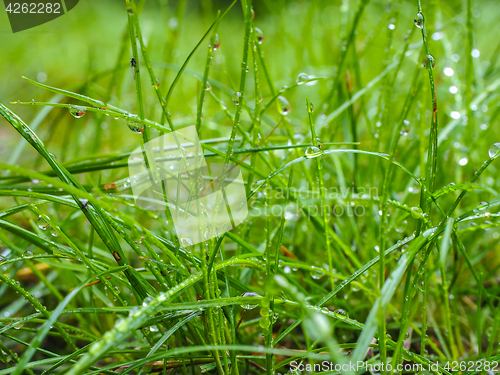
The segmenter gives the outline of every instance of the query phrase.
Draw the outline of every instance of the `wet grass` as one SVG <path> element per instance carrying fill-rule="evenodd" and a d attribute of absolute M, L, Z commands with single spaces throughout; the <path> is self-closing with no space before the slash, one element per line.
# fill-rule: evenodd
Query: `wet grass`
<path fill-rule="evenodd" d="M 17 64 L 9 73 L 4 62 L 2 77 L 9 83 L 0 95 L 2 145 L 0 167 L 0 374 L 207 373 L 227 374 L 286 373 L 300 364 L 346 363 L 439 365 L 423 373 L 488 373 L 500 359 L 498 339 L 500 316 L 498 309 L 498 188 L 498 91 L 500 81 L 495 40 L 497 10 L 495 2 L 466 0 L 463 4 L 411 1 L 350 3 L 265 1 L 204 2 L 200 5 L 181 0 L 175 4 L 129 0 L 121 4 L 84 5 L 53 27 L 67 48 L 66 71 L 60 61 L 34 63 L 27 58 L 50 55 L 54 36 L 45 28 L 30 41 L 6 37 L 5 52 Z M 195 125 L 208 161 L 237 164 L 243 172 L 250 215 L 243 223 L 223 235 L 193 246 L 177 237 L 170 212 L 147 211 L 136 204 L 131 192 L 127 161 L 131 151 L 150 140 L 188 125 Z M 101 22 L 105 38 L 84 20 L 92 15 Z"/>

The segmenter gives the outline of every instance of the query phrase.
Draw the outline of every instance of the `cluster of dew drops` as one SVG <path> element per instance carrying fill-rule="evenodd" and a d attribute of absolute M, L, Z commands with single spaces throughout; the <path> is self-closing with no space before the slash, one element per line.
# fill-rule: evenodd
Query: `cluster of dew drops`
<path fill-rule="evenodd" d="M 489 148 L 488 152 L 488 156 L 492 159 L 496 159 L 499 155 L 500 157 L 500 143 L 495 143 Z M 417 13 L 417 14 L 414 19 L 414 23 L 417 28 L 422 29 L 424 28 L 424 18 L 423 14 L 421 12 Z M 436 63 L 434 57 L 430 54 L 428 54 L 424 62 L 424 66 L 430 69 L 434 68 L 434 67 Z"/>
<path fill-rule="evenodd" d="M 127 114 L 126 119 L 127 124 L 130 130 L 137 134 L 142 134 L 144 130 L 144 125 L 139 120 L 137 115 Z M 85 107 L 81 106 L 74 105 L 69 108 L 70 114 L 77 119 L 82 118 L 86 114 L 87 110 Z M 116 120 L 120 117 L 115 117 Z"/>
<path fill-rule="evenodd" d="M 46 217 L 42 215 L 39 215 L 39 216 L 36 223 L 39 228 L 44 231 L 50 229 L 50 232 L 53 237 L 59 237 L 59 233 L 56 229 L 52 227 Z"/>
<path fill-rule="evenodd" d="M 278 319 L 278 314 L 277 312 L 270 316 L 271 310 L 268 309 L 267 303 L 268 301 L 260 295 L 254 292 L 247 292 L 243 294 L 242 293 L 241 297 L 257 297 L 262 298 L 263 302 L 263 306 L 260 311 L 262 317 L 259 321 L 259 325 L 264 329 L 269 327 L 271 320 L 274 325 Z M 340 320 L 345 320 L 349 318 L 347 311 L 339 308 L 333 311 L 333 316 Z M 251 310 L 256 308 L 260 304 L 256 303 L 252 303 L 248 302 L 239 306 L 245 310 Z M 321 310 L 325 312 L 330 312 L 329 308 L 323 307 Z"/>
<path fill-rule="evenodd" d="M 422 65 L 428 69 L 432 69 L 436 66 L 436 62 L 434 58 L 431 54 L 427 54 L 425 59 Z M 418 12 L 414 19 L 414 23 L 417 28 L 422 29 L 424 28 L 424 17 L 422 13 Z"/>
<path fill-rule="evenodd" d="M 137 134 L 142 134 L 144 130 L 144 124 L 138 121 L 137 115 L 128 114 L 126 117 L 127 124 L 130 130 Z M 316 158 L 324 153 L 321 141 L 317 139 L 316 145 L 309 146 L 305 152 L 305 157 L 309 159 Z M 291 109 L 290 103 L 285 97 L 281 95 L 277 97 L 281 115 L 285 116 L 289 114 Z M 76 118 L 82 118 L 86 113 L 86 108 L 81 106 L 74 105 L 69 108 L 70 114 Z M 436 64 L 435 58 L 429 53 L 425 58 L 423 66 L 429 69 L 433 69 Z M 490 158 L 495 160 L 500 149 L 500 143 L 494 143 L 490 148 L 488 152 Z M 420 29 L 424 29 L 424 17 L 422 13 L 418 12 L 414 19 L 415 26 Z M 301 85 L 311 81 L 311 78 L 305 73 L 300 73 L 296 80 L 297 85 Z M 232 97 L 233 103 L 238 107 L 241 103 L 243 95 L 239 92 L 235 92 Z M 264 40 L 264 34 L 259 28 L 254 28 L 258 44 L 262 44 Z M 219 49 L 220 43 L 218 34 L 216 36 L 213 51 Z M 310 113 L 314 111 L 314 107 L 311 102 L 306 110 Z"/>

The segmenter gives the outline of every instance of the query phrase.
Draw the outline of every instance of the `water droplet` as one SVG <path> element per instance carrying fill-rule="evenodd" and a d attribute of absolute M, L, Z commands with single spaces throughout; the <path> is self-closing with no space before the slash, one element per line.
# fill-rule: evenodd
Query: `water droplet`
<path fill-rule="evenodd" d="M 311 277 L 316 280 L 320 279 L 323 275 L 323 273 L 319 271 L 312 271 L 311 273 Z"/>
<path fill-rule="evenodd" d="M 419 207 L 412 207 L 410 211 L 410 213 L 412 217 L 417 219 L 421 217 L 423 212 L 421 208 Z"/>
<path fill-rule="evenodd" d="M 264 35 L 263 33 L 259 28 L 255 28 L 255 33 L 258 44 L 262 44 L 264 40 Z"/>
<path fill-rule="evenodd" d="M 86 111 L 85 107 L 77 106 L 71 106 L 69 110 L 71 115 L 76 118 L 80 118 L 84 116 L 86 112 Z"/>
<path fill-rule="evenodd" d="M 415 15 L 414 22 L 415 26 L 419 28 L 420 29 L 422 29 L 424 25 L 424 18 L 422 14 L 423 13 L 418 12 L 416 16 Z"/>
<path fill-rule="evenodd" d="M 192 239 L 191 241 L 189 238 L 181 238 L 181 246 L 184 247 L 188 247 L 193 245 Z"/>
<path fill-rule="evenodd" d="M 276 323 L 279 317 L 279 315 L 277 312 L 273 314 L 272 319 L 273 324 Z"/>
<path fill-rule="evenodd" d="M 24 256 L 22 257 L 29 256 L 33 256 L 33 252 L 30 250 L 25 251 L 22 255 Z"/>
<path fill-rule="evenodd" d="M 220 42 L 219 35 L 217 34 L 215 34 L 214 44 L 213 49 L 213 51 L 217 51 L 218 50 L 220 46 Z"/>
<path fill-rule="evenodd" d="M 255 308 L 259 305 L 258 304 L 254 304 L 246 303 L 248 304 L 244 304 L 240 305 L 243 309 L 248 310 L 250 310 Z M 252 292 L 247 292 L 243 294 L 242 297 L 262 297 L 256 293 Z"/>
<path fill-rule="evenodd" d="M 281 108 L 280 113 L 283 115 L 288 115 L 290 111 L 291 110 L 289 101 L 284 97 L 279 95 L 278 100 Z"/>
<path fill-rule="evenodd" d="M 137 115 L 130 115 L 127 119 L 127 124 L 130 130 L 137 134 L 139 134 L 143 133 L 144 129 L 144 124 L 137 122 L 138 118 Z"/>
<path fill-rule="evenodd" d="M 299 85 L 301 85 L 305 83 L 310 79 L 308 75 L 305 73 L 301 73 L 297 76 L 296 83 Z"/>
<path fill-rule="evenodd" d="M 50 234 L 54 237 L 58 237 L 61 235 L 53 228 L 51 228 Z"/>
<path fill-rule="evenodd" d="M 488 153 L 489 157 L 492 159 L 494 159 L 500 155 L 499 153 L 500 151 L 500 143 L 495 143 L 489 148 Z"/>
<path fill-rule="evenodd" d="M 334 312 L 334 316 L 339 319 L 344 320 L 348 318 L 348 312 L 342 309 L 336 309 Z"/>
<path fill-rule="evenodd" d="M 240 92 L 235 92 L 232 98 L 233 102 L 235 105 L 239 105 L 240 104 L 240 100 L 241 96 L 242 96 Z"/>
<path fill-rule="evenodd" d="M 311 103 L 309 103 L 309 105 L 307 109 L 309 113 L 312 113 L 314 110 L 314 105 Z"/>
<path fill-rule="evenodd" d="M 50 226 L 50 225 L 46 219 L 41 215 L 40 215 L 37 220 L 37 224 L 40 229 L 45 230 L 49 228 Z"/>
<path fill-rule="evenodd" d="M 431 54 L 428 54 L 425 59 L 424 62 L 424 66 L 428 69 L 432 69 L 435 67 L 436 63 L 435 59 L 434 58 Z"/>
<path fill-rule="evenodd" d="M 153 325 L 154 326 L 150 326 L 150 332 L 158 332 L 159 330 L 157 326 Z"/>
<path fill-rule="evenodd" d="M 270 325 L 270 321 L 269 317 L 261 317 L 259 321 L 259 324 L 261 328 L 265 329 L 269 327 Z"/>
<path fill-rule="evenodd" d="M 431 228 L 427 230 L 422 233 L 423 238 L 424 237 L 427 237 L 431 235 L 435 232 L 436 228 Z"/>
<path fill-rule="evenodd" d="M 318 157 L 319 156 L 323 154 L 323 152 L 319 147 L 315 146 L 311 146 L 307 148 L 305 153 L 305 157 L 309 159 Z"/>

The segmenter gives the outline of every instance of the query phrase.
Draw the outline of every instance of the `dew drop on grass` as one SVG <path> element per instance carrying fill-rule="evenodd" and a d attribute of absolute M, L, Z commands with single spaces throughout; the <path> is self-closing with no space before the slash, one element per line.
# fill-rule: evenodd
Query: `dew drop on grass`
<path fill-rule="evenodd" d="M 188 238 L 181 238 L 180 243 L 181 241 L 181 246 L 186 247 L 192 246 L 193 244 L 193 242 Z"/>
<path fill-rule="evenodd" d="M 283 96 L 279 96 L 278 99 L 281 109 L 280 108 L 280 113 L 283 115 L 288 115 L 290 111 L 291 110 L 289 101 L 284 97 Z"/>
<path fill-rule="evenodd" d="M 73 106 L 69 108 L 69 110 L 71 115 L 76 118 L 80 118 L 84 116 L 86 112 L 86 110 L 84 107 L 78 106 Z"/>
<path fill-rule="evenodd" d="M 259 305 L 257 304 L 252 304 L 249 303 L 240 305 L 243 309 L 247 310 L 251 310 L 257 307 Z M 262 297 L 256 293 L 252 292 L 247 292 L 243 294 L 242 297 Z"/>
<path fill-rule="evenodd" d="M 262 44 L 264 40 L 264 35 L 262 31 L 258 28 L 255 28 L 255 33 L 257 40 L 258 44 Z"/>
<path fill-rule="evenodd" d="M 126 332 L 129 327 L 127 322 L 126 319 L 119 319 L 115 324 L 115 329 L 119 332 Z"/>
<path fill-rule="evenodd" d="M 135 133 L 138 134 L 142 134 L 144 130 L 144 124 L 137 122 L 137 116 L 130 116 L 127 120 L 127 124 L 130 130 Z"/>
<path fill-rule="evenodd" d="M 314 105 L 311 103 L 309 103 L 309 105 L 307 109 L 309 113 L 312 113 L 314 110 Z"/>
<path fill-rule="evenodd" d="M 323 152 L 319 147 L 315 146 L 311 146 L 307 148 L 305 153 L 305 157 L 309 159 L 315 158 L 323 154 Z"/>
<path fill-rule="evenodd" d="M 53 228 L 51 228 L 50 234 L 54 237 L 58 237 L 61 235 Z"/>
<path fill-rule="evenodd" d="M 320 279 L 323 275 L 323 273 L 319 271 L 312 271 L 311 273 L 311 277 L 316 280 Z"/>
<path fill-rule="evenodd" d="M 492 159 L 494 159 L 500 156 L 499 151 L 500 153 L 500 143 L 495 143 L 489 148 L 488 153 L 489 157 Z"/>
<path fill-rule="evenodd" d="M 50 225 L 46 219 L 41 215 L 40 215 L 37 220 L 37 224 L 40 229 L 45 230 L 49 228 L 50 226 Z"/>
<path fill-rule="evenodd" d="M 23 253 L 23 257 L 26 257 L 33 256 L 33 252 L 30 250 L 28 250 Z"/>
<path fill-rule="evenodd" d="M 422 13 L 418 12 L 416 16 L 415 15 L 414 22 L 415 26 L 419 28 L 420 29 L 422 29 L 424 24 L 424 18 L 422 14 Z"/>
<path fill-rule="evenodd" d="M 412 207 L 410 211 L 411 216 L 416 219 L 421 218 L 423 210 L 419 207 Z"/>
<path fill-rule="evenodd" d="M 220 46 L 220 42 L 219 35 L 217 34 L 215 34 L 215 38 L 214 42 L 213 51 L 217 51 L 218 50 Z"/>
<path fill-rule="evenodd" d="M 422 233 L 422 235 L 423 237 L 427 237 L 433 234 L 436 230 L 436 228 L 431 228 L 427 230 Z"/>
<path fill-rule="evenodd" d="M 158 332 L 159 330 L 157 326 L 155 325 L 149 327 L 151 333 L 152 332 Z"/>
<path fill-rule="evenodd" d="M 308 75 L 305 73 L 301 73 L 297 76 L 296 83 L 299 85 L 301 85 L 305 83 L 310 79 Z"/>
<path fill-rule="evenodd" d="M 270 321 L 269 317 L 261 317 L 259 321 L 259 324 L 261 328 L 265 329 L 269 327 L 270 325 Z"/>
<path fill-rule="evenodd" d="M 436 63 L 435 59 L 434 58 L 431 54 L 428 54 L 425 59 L 424 62 L 424 66 L 428 69 L 432 69 L 435 67 Z"/>
<path fill-rule="evenodd" d="M 279 315 L 277 312 L 273 314 L 272 319 L 273 324 L 276 323 L 279 317 Z"/>
<path fill-rule="evenodd" d="M 348 312 L 342 309 L 336 309 L 334 312 L 334 316 L 339 319 L 342 320 L 344 320 L 348 318 Z"/>
<path fill-rule="evenodd" d="M 232 100 L 235 105 L 239 105 L 240 103 L 241 96 L 242 96 L 240 92 L 235 92 L 232 98 Z"/>

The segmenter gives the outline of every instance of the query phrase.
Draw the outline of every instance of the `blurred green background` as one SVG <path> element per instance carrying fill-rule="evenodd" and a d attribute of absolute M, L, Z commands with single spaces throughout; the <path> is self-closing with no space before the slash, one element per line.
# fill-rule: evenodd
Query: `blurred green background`
<path fill-rule="evenodd" d="M 333 78 L 361 2 L 320 0 L 316 1 L 254 1 L 255 24 L 264 34 L 263 49 L 269 74 L 276 89 L 293 85 L 299 73 L 325 78 L 315 84 L 294 87 L 284 94 L 291 103 L 291 113 L 287 117 L 299 142 L 309 137 L 305 99 L 307 95 L 315 106 L 314 118 L 322 141 L 353 141 L 350 129 L 354 117 L 361 150 L 388 152 L 395 124 L 407 95 L 415 69 L 421 65 L 422 38 L 413 21 L 417 8 L 414 1 L 371 1 L 362 14 L 356 29 L 353 47 L 346 54 L 339 82 L 340 89 L 328 106 L 324 105 L 333 85 Z M 125 2 L 81 0 L 77 7 L 62 17 L 33 29 L 11 34 L 5 11 L 0 12 L 2 57 L 0 61 L 0 101 L 50 101 L 54 94 L 23 81 L 23 76 L 111 103 L 133 113 L 138 113 L 137 100 L 129 63 L 132 55 L 128 38 Z M 498 111 L 498 32 L 498 4 L 494 1 L 473 2 L 473 76 L 467 74 L 466 40 L 468 31 L 465 2 L 447 1 L 424 1 L 430 49 L 436 60 L 434 74 L 437 91 L 440 140 L 437 186 L 468 181 L 477 168 L 487 157 L 487 149 L 500 135 L 494 124 Z M 224 10 L 229 2 L 172 1 L 146 1 L 140 20 L 150 56 L 164 96 L 180 66 L 215 19 L 218 9 Z M 66 109 L 53 108 L 36 130 L 50 151 L 63 161 L 96 153 L 113 152 L 129 152 L 142 143 L 142 137 L 129 131 L 124 120 L 100 119 L 98 114 L 90 113 L 80 119 L 73 118 Z M 230 97 L 239 85 L 244 24 L 240 5 L 238 2 L 219 25 L 220 48 L 216 51 L 209 79 L 220 83 L 211 89 L 227 106 L 230 114 L 237 110 Z M 416 170 L 428 145 L 419 141 L 420 128 L 429 126 L 431 104 L 426 70 L 421 70 L 418 102 L 411 108 L 396 157 L 410 170 Z M 189 64 L 169 103 L 173 121 L 178 126 L 194 124 L 201 85 L 193 75 L 203 73 L 209 40 L 206 39 Z M 232 122 L 211 97 L 207 95 L 203 111 L 203 137 L 228 137 Z M 380 163 L 369 158 L 360 158 L 359 187 L 381 186 Z M 7 162 L 21 137 L 5 121 L 0 120 L 0 156 Z M 353 114 L 347 109 L 327 126 L 321 126 L 321 120 L 376 78 L 381 78 L 355 104 Z M 160 121 L 160 111 L 146 69 L 142 66 L 147 119 Z M 409 36 L 410 29 L 414 31 L 399 73 L 391 82 L 393 70 L 381 77 L 386 66 L 394 61 Z M 47 168 L 27 145 L 16 162 L 27 167 Z M 44 107 L 8 105 L 30 124 Z M 394 197 L 405 197 L 412 206 L 418 204 L 417 188 L 409 196 L 407 181 L 394 185 Z M 487 97 L 471 110 L 466 108 L 465 89 L 469 78 L 472 82 L 471 98 L 487 93 Z M 273 107 L 263 121 L 263 131 L 266 135 L 280 118 L 279 111 Z M 126 177 L 127 170 L 102 171 L 103 183 Z M 247 85 L 246 100 L 251 108 L 256 99 L 251 68 Z M 273 97 L 261 69 L 259 79 L 264 104 Z M 483 177 L 489 187 L 496 188 L 496 166 L 492 165 Z M 111 72 L 119 65 L 119 84 L 108 93 Z M 394 95 L 387 104 L 382 96 L 390 83 L 394 83 Z M 285 131 L 279 128 L 270 140 L 277 143 L 284 140 Z M 341 159 L 348 176 L 352 173 L 352 157 Z M 250 129 L 252 125 L 248 113 L 243 113 L 241 128 Z M 381 125 L 379 117 L 383 110 L 389 112 L 388 122 Z M 331 178 L 329 185 L 338 187 L 338 180 Z M 64 97 L 63 103 L 79 103 Z M 481 202 L 481 193 L 474 198 Z"/>
<path fill-rule="evenodd" d="M 355 121 L 361 150 L 388 152 L 395 122 L 407 95 L 415 68 L 420 66 L 421 36 L 413 21 L 417 3 L 410 1 L 371 1 L 358 22 L 353 48 L 348 51 L 339 82 L 340 89 L 329 105 L 325 106 L 325 99 L 331 91 L 334 75 L 360 3 L 347 1 L 255 1 L 255 25 L 263 31 L 263 47 L 270 76 L 276 89 L 293 85 L 299 73 L 325 78 L 312 85 L 298 85 L 284 94 L 291 103 L 291 113 L 287 116 L 297 140 L 309 139 L 305 96 L 315 104 L 315 120 L 322 141 L 352 141 L 350 130 L 352 118 L 347 109 L 326 127 L 321 127 L 321 120 L 375 78 L 381 79 L 355 105 Z M 20 77 L 25 76 L 52 86 L 76 92 L 110 103 L 137 114 L 137 100 L 129 63 L 132 55 L 126 30 L 127 22 L 125 1 L 84 1 L 66 15 L 39 27 L 15 34 L 10 33 L 5 11 L 0 12 L 2 45 L 0 101 L 50 101 L 54 94 L 33 86 Z M 424 2 L 430 49 L 436 60 L 434 74 L 437 91 L 441 140 L 438 164 L 437 187 L 452 182 L 466 182 L 485 158 L 490 144 L 500 137 L 493 123 L 498 113 L 497 89 L 490 93 L 487 88 L 498 80 L 497 4 L 493 1 L 481 1 L 473 3 L 473 77 L 467 74 L 466 38 L 468 33 L 465 2 Z M 215 19 L 218 9 L 224 10 L 229 2 L 203 2 L 191 1 L 169 2 L 146 1 L 140 20 L 150 56 L 164 95 L 180 66 Z M 142 138 L 128 130 L 125 121 L 108 118 L 97 120 L 99 115 L 90 113 L 80 119 L 73 118 L 66 109 L 53 108 L 36 130 L 50 151 L 63 161 L 99 152 L 128 152 L 141 144 Z M 239 85 L 244 24 L 240 4 L 236 4 L 221 22 L 219 28 L 220 47 L 216 53 L 210 73 L 214 93 L 225 102 L 231 114 L 237 109 L 230 98 Z M 177 127 L 194 124 L 201 85 L 193 75 L 203 73 L 209 39 L 206 39 L 189 64 L 169 104 L 169 110 Z M 430 97 L 425 69 L 422 69 L 419 101 L 410 110 L 397 158 L 410 170 L 417 168 L 427 145 L 418 140 L 421 126 L 427 127 L 430 121 Z M 229 135 L 232 123 L 213 99 L 207 95 L 203 112 L 203 136 L 225 137 Z M 392 72 L 379 78 L 386 66 L 392 62 L 405 44 L 413 29 L 406 57 L 394 82 L 394 94 L 390 102 L 383 104 L 383 93 L 390 81 Z M 362 171 L 358 183 L 363 187 L 380 186 L 379 163 L 368 158 L 360 158 Z M 142 71 L 147 118 L 160 121 L 160 111 L 144 65 Z M 2 120 L 0 130 L 2 139 L 1 156 L 6 162 L 21 137 Z M 487 92 L 488 97 L 471 111 L 466 108 L 465 88 L 468 79 L 472 80 L 471 98 Z M 9 105 L 29 124 L 44 107 Z M 279 119 L 279 112 L 273 107 L 264 121 L 263 131 L 266 135 Z M 126 170 L 102 171 L 103 183 L 126 177 Z M 25 147 L 18 163 L 30 167 L 36 156 L 31 147 Z M 256 98 L 251 68 L 247 88 L 247 102 L 251 108 Z M 496 168 L 493 164 L 483 177 L 490 188 L 496 188 Z M 261 69 L 260 83 L 265 104 L 272 95 Z M 111 72 L 119 65 L 119 85 L 108 92 Z M 242 129 L 251 129 L 250 117 L 244 112 L 242 119 Z M 383 110 L 389 111 L 389 123 L 381 124 L 378 117 Z M 352 173 L 352 157 L 342 160 L 347 174 Z M 284 130 L 278 129 L 271 140 L 279 143 Z M 395 193 L 408 194 L 405 183 L 395 188 Z M 417 204 L 418 194 L 410 195 L 411 204 Z M 77 103 L 64 97 L 63 103 Z M 39 169 L 47 167 L 36 162 L 35 167 Z M 465 122 L 467 114 L 473 117 Z M 330 180 L 333 187 L 338 181 Z"/>
<path fill-rule="evenodd" d="M 52 22 L 12 35 L 5 11 L 0 11 L 0 28 L 2 57 L 0 61 L 0 100 L 4 103 L 19 100 L 48 100 L 51 94 L 22 80 L 21 76 L 43 81 L 49 85 L 70 90 L 81 88 L 80 92 L 96 97 L 105 98 L 109 73 L 115 66 L 127 21 L 124 1 L 104 1 L 82 0 L 74 10 Z M 255 23 L 265 34 L 264 48 L 270 73 L 277 87 L 293 84 L 298 73 L 305 72 L 311 75 L 331 77 L 340 55 L 342 38 L 346 35 L 359 4 L 357 1 L 255 1 L 254 6 L 256 13 Z M 465 60 L 466 16 L 463 1 L 427 2 L 431 49 L 437 61 L 436 76 L 440 105 L 440 114 L 446 124 L 451 111 L 463 109 L 463 88 L 465 81 Z M 152 62 L 165 62 L 180 65 L 215 18 L 217 9 L 223 9 L 228 2 L 210 2 L 190 1 L 179 9 L 177 2 L 170 2 L 168 11 L 161 10 L 157 1 L 146 1 L 141 23 Z M 381 72 L 384 60 L 389 58 L 402 47 L 408 30 L 412 29 L 417 4 L 411 1 L 371 1 L 360 21 L 356 38 L 361 80 L 354 84 L 355 91 Z M 229 87 L 238 85 L 244 23 L 238 3 L 221 23 L 219 33 L 222 46 L 216 55 L 211 75 Z M 495 69 L 498 25 L 498 4 L 494 1 L 474 1 L 474 47 L 480 51 L 480 57 L 475 60 L 477 90 L 487 85 L 482 74 L 489 69 Z M 196 113 L 197 81 L 191 77 L 184 77 L 177 89 L 169 107 L 174 119 L 192 116 Z M 291 118 L 305 119 L 305 111 L 294 110 L 303 107 L 304 95 L 309 95 L 313 104 L 329 90 L 330 80 L 311 87 L 303 86 L 291 92 L 289 99 L 293 108 Z M 78 131 L 79 137 L 92 138 L 92 115 L 79 121 L 68 116 L 58 124 L 57 129 L 49 129 L 45 123 L 42 130 L 59 132 Z M 121 96 L 112 98 L 112 103 L 135 112 L 136 99 L 129 72 L 126 72 Z M 407 61 L 400 74 L 400 99 L 406 94 L 413 69 Z M 123 139 L 112 131 L 116 126 L 110 126 L 104 133 L 103 147 L 114 150 L 113 139 L 121 146 Z M 202 47 L 195 55 L 188 68 L 199 72 L 203 71 L 207 51 Z M 20 137 L 3 124 L 0 130 L 10 145 Z M 22 117 L 28 121 L 41 109 L 15 107 Z M 173 73 L 168 71 L 161 85 L 165 92 L 173 77 Z M 149 114 L 155 114 L 154 97 L 146 95 Z M 121 63 L 125 70 L 132 54 L 129 46 Z M 394 39 L 391 51 L 384 51 L 389 32 Z M 456 74 L 448 78 L 443 72 L 444 67 L 451 67 Z M 450 94 L 449 86 L 458 86 L 458 94 Z M 377 103 L 377 90 L 373 90 L 369 96 Z M 422 37 L 415 32 L 414 41 L 417 45 Z M 416 62 L 418 53 L 414 52 L 409 60 Z M 4 142 L 2 153 L 8 154 L 9 150 Z M 54 110 L 53 117 L 62 110 Z M 127 142 L 131 135 L 125 132 Z M 391 23 L 396 28 L 389 30 Z M 456 54 L 458 61 L 452 59 Z"/>

